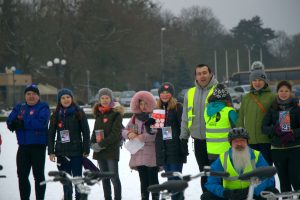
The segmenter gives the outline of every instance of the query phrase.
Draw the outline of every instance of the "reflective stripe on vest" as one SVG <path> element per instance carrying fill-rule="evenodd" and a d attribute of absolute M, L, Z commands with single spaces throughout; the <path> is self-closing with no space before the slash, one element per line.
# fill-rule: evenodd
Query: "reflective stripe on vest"
<path fill-rule="evenodd" d="M 248 188 L 250 185 L 249 181 L 242 181 L 237 179 L 238 175 L 232 164 L 230 158 L 229 153 L 228 151 L 220 155 L 220 160 L 225 172 L 227 172 L 231 175 L 227 178 L 224 178 L 223 181 L 223 185 L 224 189 L 241 189 Z M 250 164 L 244 169 L 243 174 L 251 171 L 255 169 L 256 167 L 256 163 L 257 163 L 260 152 L 255 150 L 251 150 L 253 149 L 249 150 L 252 151 L 254 154 L 255 158 L 252 159 Z"/>
<path fill-rule="evenodd" d="M 217 155 L 225 152 L 230 148 L 230 144 L 228 141 L 228 134 L 231 127 L 230 121 L 229 118 L 229 112 L 235 110 L 231 107 L 224 107 L 220 112 L 219 110 L 220 118 L 218 122 L 216 119 L 217 113 L 210 117 L 207 114 L 207 107 L 205 110 L 204 117 L 206 125 L 206 134 L 207 150 L 208 154 L 217 154 Z"/>
<path fill-rule="evenodd" d="M 192 127 L 193 118 L 195 117 L 194 112 L 193 105 L 194 107 L 194 97 L 196 89 L 196 87 L 193 87 L 189 89 L 187 93 L 187 107 L 188 123 L 188 128 L 190 129 L 191 125 Z M 207 105 L 209 96 L 212 94 L 216 85 L 214 85 L 210 90 L 205 100 L 205 108 L 206 106 Z"/>

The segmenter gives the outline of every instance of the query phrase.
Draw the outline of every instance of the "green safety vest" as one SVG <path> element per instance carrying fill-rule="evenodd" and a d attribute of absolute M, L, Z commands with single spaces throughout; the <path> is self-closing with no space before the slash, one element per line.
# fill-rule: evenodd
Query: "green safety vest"
<path fill-rule="evenodd" d="M 194 97 L 196 89 L 196 87 L 193 87 L 189 89 L 187 93 L 187 98 L 188 102 L 187 103 L 188 109 L 187 113 L 188 117 L 188 126 L 189 130 L 192 125 L 193 119 L 195 116 L 193 112 L 194 112 L 194 108 L 193 110 L 194 104 Z M 216 85 L 214 85 L 210 90 L 206 98 L 205 103 L 205 108 L 208 103 L 208 99 L 209 97 L 213 92 Z"/>
<path fill-rule="evenodd" d="M 216 154 L 218 155 L 225 152 L 230 148 L 230 144 L 228 141 L 228 134 L 231 127 L 231 126 L 229 118 L 229 112 L 233 110 L 235 110 L 231 107 L 224 107 L 220 112 L 219 110 L 220 117 L 219 121 L 216 120 L 217 114 L 212 115 L 214 116 L 209 117 L 207 114 L 207 107 L 205 110 L 204 117 L 206 125 L 206 138 L 207 150 L 208 154 Z"/>
<path fill-rule="evenodd" d="M 225 172 L 227 172 L 231 175 L 229 177 L 225 178 L 223 178 L 223 185 L 224 189 L 231 189 L 229 190 L 238 189 L 242 189 L 247 188 L 250 186 L 250 182 L 248 181 L 242 181 L 237 179 L 238 175 L 239 176 L 237 172 L 235 170 L 231 162 L 229 154 L 229 151 L 225 151 L 227 152 L 220 154 L 220 160 Z M 253 171 L 256 167 L 256 163 L 257 163 L 260 152 L 255 150 L 250 149 L 252 150 L 249 151 L 253 151 L 255 156 L 255 157 L 248 166 L 244 169 L 243 174 L 249 172 Z"/>

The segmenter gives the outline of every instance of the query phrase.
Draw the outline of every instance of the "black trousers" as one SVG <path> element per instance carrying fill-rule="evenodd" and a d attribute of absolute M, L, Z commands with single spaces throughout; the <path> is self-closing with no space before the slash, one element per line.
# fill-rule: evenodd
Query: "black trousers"
<path fill-rule="evenodd" d="M 271 144 L 269 143 L 260 143 L 258 144 L 249 144 L 249 146 L 253 149 L 258 150 L 256 151 L 260 151 L 261 155 L 262 154 L 264 158 L 271 167 L 273 164 L 271 149 Z"/>
<path fill-rule="evenodd" d="M 208 157 L 206 144 L 206 140 L 195 139 L 194 137 L 194 151 L 198 166 L 200 171 L 202 171 L 204 170 L 204 166 L 209 166 L 210 164 Z M 203 192 L 207 191 L 206 187 L 205 189 L 205 184 L 207 181 L 207 177 L 201 177 L 201 187 Z"/>
<path fill-rule="evenodd" d="M 138 166 L 137 169 L 139 174 L 141 187 L 141 199 L 144 200 L 148 200 L 149 198 L 149 194 L 148 190 L 147 190 L 150 185 L 158 184 L 158 167 L 152 167 L 142 166 Z M 158 200 L 159 198 L 159 194 L 155 193 L 152 193 L 152 199 L 154 200 Z"/>
<path fill-rule="evenodd" d="M 292 191 L 292 186 L 294 190 L 300 190 L 300 175 L 299 171 L 300 167 L 300 148 L 298 147 L 299 148 L 281 149 L 273 149 L 272 151 L 272 155 L 274 162 L 275 167 L 276 167 L 280 182 L 280 186 L 281 192 L 285 192 Z"/>
<path fill-rule="evenodd" d="M 17 161 L 17 171 L 19 182 L 19 186 L 20 196 L 21 200 L 30 200 L 31 187 L 29 179 L 29 175 L 32 167 L 33 175 L 35 180 L 35 184 L 36 200 L 43 200 L 45 195 L 46 185 L 40 186 L 40 182 L 44 181 L 45 179 L 44 171 L 45 167 L 46 145 L 37 145 L 20 145 L 17 152 L 16 163 Z"/>
<path fill-rule="evenodd" d="M 105 200 L 111 200 L 112 198 L 111 194 L 112 194 L 110 181 L 112 182 L 114 189 L 114 199 L 117 200 L 121 200 L 122 197 L 121 196 L 122 191 L 121 184 L 119 176 L 118 165 L 118 161 L 116 160 L 108 160 L 102 159 L 104 160 L 98 160 L 99 165 L 102 172 L 112 172 L 116 175 L 114 177 L 110 179 L 106 179 L 102 180 L 104 194 Z"/>

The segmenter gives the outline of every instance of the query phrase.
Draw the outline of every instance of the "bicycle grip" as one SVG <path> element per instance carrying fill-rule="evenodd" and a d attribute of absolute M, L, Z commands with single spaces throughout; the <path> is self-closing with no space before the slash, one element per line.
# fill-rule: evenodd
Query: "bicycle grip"
<path fill-rule="evenodd" d="M 99 172 L 85 171 L 84 174 L 85 177 L 91 179 L 98 179 L 96 178 L 104 179 L 111 178 L 115 176 L 115 173 L 111 172 Z"/>
<path fill-rule="evenodd" d="M 162 174 L 161 172 L 161 177 L 168 178 L 169 177 L 173 177 L 174 176 L 173 172 L 163 172 Z"/>
<path fill-rule="evenodd" d="M 161 191 L 167 190 L 168 192 L 173 193 L 177 192 L 181 192 L 187 188 L 188 187 L 188 183 L 186 181 L 180 180 L 169 180 L 171 181 L 167 181 L 161 184 L 152 185 L 148 187 L 148 190 L 149 192 L 158 193 Z"/>
<path fill-rule="evenodd" d="M 228 172 L 216 171 L 210 171 L 209 174 L 210 176 L 223 177 L 229 177 L 230 174 Z"/>
<path fill-rule="evenodd" d="M 50 176 L 55 176 L 53 177 L 57 176 L 62 177 L 66 177 L 66 176 L 65 172 L 61 171 L 49 171 L 48 174 Z"/>

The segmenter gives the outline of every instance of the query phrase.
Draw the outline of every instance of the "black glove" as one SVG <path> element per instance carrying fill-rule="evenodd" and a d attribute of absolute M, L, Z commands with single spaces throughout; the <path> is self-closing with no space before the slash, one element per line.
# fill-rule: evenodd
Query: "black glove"
<path fill-rule="evenodd" d="M 150 118 L 146 121 L 145 122 L 145 126 L 150 126 L 156 123 L 155 119 L 151 118 Z"/>
<path fill-rule="evenodd" d="M 181 147 L 181 151 L 184 156 L 188 156 L 189 155 L 188 146 L 188 140 L 186 139 L 181 139 L 180 142 Z"/>
<path fill-rule="evenodd" d="M 13 121 L 12 124 L 15 129 L 16 130 L 24 128 L 24 121 L 19 119 L 17 119 Z"/>
<path fill-rule="evenodd" d="M 8 123 L 7 128 L 12 132 L 14 132 L 16 130 L 13 123 L 9 124 Z"/>
<path fill-rule="evenodd" d="M 228 190 L 224 190 L 223 194 L 224 198 L 232 200 L 245 200 L 247 198 L 248 194 L 248 188 L 244 188 L 246 189 L 240 189 Z"/>

